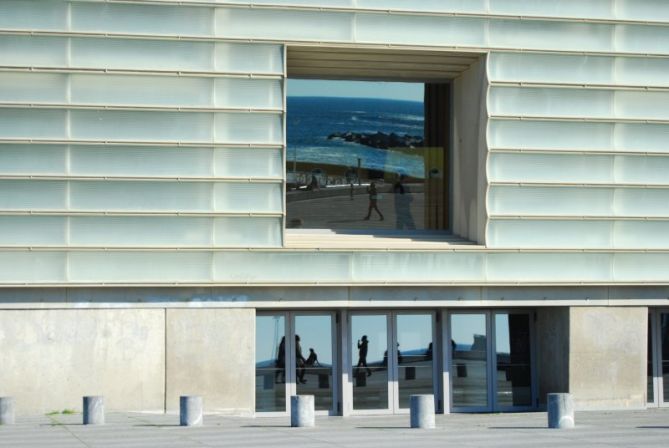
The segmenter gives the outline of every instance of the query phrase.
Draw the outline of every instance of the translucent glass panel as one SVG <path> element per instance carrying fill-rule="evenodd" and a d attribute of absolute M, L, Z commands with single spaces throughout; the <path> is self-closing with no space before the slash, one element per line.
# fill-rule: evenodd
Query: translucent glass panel
<path fill-rule="evenodd" d="M 283 74 L 283 51 L 280 45 L 223 43 L 225 42 L 123 39 L 20 36 L 2 35 L 0 39 L 0 56 L 5 66 L 50 67 L 72 67 L 141 70 L 220 71 L 225 72 Z M 68 45 L 71 40 L 71 45 L 68 53 Z"/>
<path fill-rule="evenodd" d="M 0 173 L 13 175 L 22 174 L 44 175 L 63 174 L 66 170 L 66 157 L 67 147 L 58 145 L 28 145 L 22 144 L 18 145 L 6 144 L 0 145 Z"/>
<path fill-rule="evenodd" d="M 661 185 L 669 185 L 669 180 L 666 175 L 669 170 L 669 157 L 659 156 L 631 156 L 564 154 L 493 153 L 488 158 L 488 177 L 490 181 L 521 182 L 563 182 L 586 183 L 616 183 L 650 185 L 654 184 Z"/>
<path fill-rule="evenodd" d="M 0 283 L 29 283 L 33 284 L 63 282 L 66 280 L 66 256 L 64 252 L 26 252 L 13 251 L 9 252 L 0 252 Z"/>
<path fill-rule="evenodd" d="M 488 406 L 488 398 L 487 373 L 488 369 L 487 356 L 487 335 L 486 314 L 451 314 L 450 319 L 450 338 L 451 370 L 450 374 L 451 390 L 451 403 L 453 407 L 462 408 L 484 408 Z"/>
<path fill-rule="evenodd" d="M 525 116 L 568 117 L 649 119 L 669 119 L 669 109 L 665 106 L 669 101 L 669 93 L 664 92 L 619 91 L 586 89 L 494 87 L 490 89 L 488 100 L 488 107 L 491 114 L 498 115 Z"/>
<path fill-rule="evenodd" d="M 6 109 L 0 109 L 0 138 L 9 139 L 63 139 L 67 138 L 67 112 L 60 110 L 15 109 L 8 108 Z"/>
<path fill-rule="evenodd" d="M 474 281 L 483 275 L 483 257 L 477 253 L 461 253 L 395 253 L 391 256 L 385 253 L 355 253 L 351 255 L 352 270 L 351 270 L 354 281 L 363 282 L 385 282 L 390 276 L 397 281 L 415 282 L 420 281 L 447 281 L 456 279 L 466 279 Z"/>
<path fill-rule="evenodd" d="M 353 39 L 352 29 L 354 15 L 350 13 L 274 10 L 235 8 L 231 9 L 219 8 L 216 12 L 216 28 L 217 36 L 228 37 L 240 37 L 260 39 L 305 40 L 328 41 L 349 41 Z"/>
<path fill-rule="evenodd" d="M 623 282 L 642 282 L 661 283 L 666 281 L 667 273 L 669 269 L 669 256 L 665 253 L 617 253 L 613 255 L 613 267 L 612 271 L 615 280 Z"/>
<path fill-rule="evenodd" d="M 586 1 L 570 0 L 559 0 L 547 2 L 539 2 L 532 0 L 489 0 L 489 12 L 496 14 L 502 14 L 536 16 L 565 17 L 594 18 L 598 18 L 607 19 L 612 18 L 614 8 L 612 0 L 590 0 Z"/>
<path fill-rule="evenodd" d="M 669 69 L 669 59 L 663 58 L 622 57 L 564 55 L 529 53 L 501 53 L 491 52 L 488 61 L 488 74 L 491 81 L 531 82 L 542 83 L 606 84 L 613 85 L 668 86 L 669 82 L 665 74 Z"/>
<path fill-rule="evenodd" d="M 410 408 L 410 395 L 415 394 L 434 394 L 433 361 L 433 345 L 432 314 L 397 314 L 396 319 L 397 357 L 398 400 L 398 408 Z"/>
<path fill-rule="evenodd" d="M 135 211 L 189 212 L 282 213 L 282 192 L 280 184 L 272 184 L 192 182 L 118 181 L 45 181 L 4 180 L 0 182 L 0 209 L 9 210 L 69 210 L 92 211 Z"/>
<path fill-rule="evenodd" d="M 631 20 L 654 21 L 669 21 L 669 3 L 663 0 L 616 0 L 616 10 L 618 17 Z"/>
<path fill-rule="evenodd" d="M 5 29 L 38 29 L 63 30 L 67 29 L 68 20 L 67 11 L 68 3 L 63 1 L 25 0 L 3 0 L 0 4 L 0 28 Z"/>
<path fill-rule="evenodd" d="M 507 282 L 511 281 L 526 282 L 589 282 L 600 282 L 611 281 L 611 254 L 589 253 L 576 254 L 570 253 L 526 253 L 519 257 L 511 253 L 489 253 L 487 257 L 487 273 L 486 280 L 490 282 Z"/>
<path fill-rule="evenodd" d="M 666 142 L 669 137 L 669 125 L 659 124 L 570 122 L 557 122 L 522 120 L 502 120 L 490 119 L 488 126 L 488 145 L 493 148 L 582 150 L 593 151 L 608 151 L 669 152 Z"/>
<path fill-rule="evenodd" d="M 296 391 L 298 395 L 314 395 L 315 410 L 329 411 L 334 408 L 333 388 L 334 384 L 334 347 L 332 337 L 332 330 L 333 320 L 331 315 L 298 315 L 294 317 L 295 345 Z"/>
<path fill-rule="evenodd" d="M 73 282 L 207 282 L 211 281 L 211 262 L 212 254 L 207 252 L 107 252 L 103 254 L 99 252 L 68 252 L 68 279 Z"/>
<path fill-rule="evenodd" d="M 614 228 L 614 247 L 624 249 L 665 249 L 669 248 L 669 221 L 620 221 L 615 223 Z"/>
<path fill-rule="evenodd" d="M 213 28 L 211 17 L 214 12 L 213 8 L 198 7 L 154 5 L 145 5 L 80 3 L 74 2 L 71 9 L 71 27 L 77 31 L 102 32 L 127 34 L 186 35 L 208 36 L 212 34 Z"/>
<path fill-rule="evenodd" d="M 487 237 L 488 247 L 505 248 L 549 248 L 553 249 L 576 248 L 612 248 L 612 233 L 613 223 L 609 221 L 568 221 L 558 220 L 554 221 L 544 220 L 494 220 L 488 222 Z"/>
<path fill-rule="evenodd" d="M 148 106 L 222 108 L 263 108 L 282 109 L 282 89 L 280 80 L 225 78 L 213 78 L 146 76 L 98 75 L 0 72 L 0 102 L 19 103 L 42 103 L 131 106 Z"/>
<path fill-rule="evenodd" d="M 365 410 L 374 409 L 381 410 L 389 408 L 389 393 L 388 384 L 389 376 L 388 335 L 387 331 L 388 319 L 387 315 L 354 315 L 350 316 L 351 364 L 353 368 L 353 410 Z"/>
<path fill-rule="evenodd" d="M 611 35 L 614 29 L 613 25 L 603 24 L 589 24 L 568 22 L 546 21 L 490 20 L 489 24 L 487 44 L 493 48 L 526 48 L 560 50 L 587 51 L 613 51 Z"/>
<path fill-rule="evenodd" d="M 255 412 L 286 412 L 286 360 L 287 354 L 285 324 L 285 317 L 281 314 L 256 316 L 255 378 Z"/>
<path fill-rule="evenodd" d="M 64 245 L 66 242 L 67 229 L 66 228 L 66 218 L 62 217 L 36 216 L 0 216 L 0 246 L 30 246 L 53 245 Z"/>

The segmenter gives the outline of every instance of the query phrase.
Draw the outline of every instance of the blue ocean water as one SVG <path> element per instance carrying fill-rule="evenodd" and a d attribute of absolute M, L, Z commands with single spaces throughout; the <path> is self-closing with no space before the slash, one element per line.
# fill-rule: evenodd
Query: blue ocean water
<path fill-rule="evenodd" d="M 357 166 L 359 158 L 363 168 L 393 172 L 400 172 L 419 178 L 424 177 L 423 158 L 419 156 L 400 152 L 373 148 L 340 140 L 327 140 L 328 135 L 337 132 L 375 133 L 379 131 L 388 134 L 394 132 L 401 135 L 423 136 L 424 122 L 423 102 L 377 99 L 329 97 L 287 97 L 287 159 L 289 167 L 292 160 L 352 167 Z"/>

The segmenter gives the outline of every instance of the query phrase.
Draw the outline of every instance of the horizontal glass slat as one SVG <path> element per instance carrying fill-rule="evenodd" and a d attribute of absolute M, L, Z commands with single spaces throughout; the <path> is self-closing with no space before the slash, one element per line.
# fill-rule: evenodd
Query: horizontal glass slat
<path fill-rule="evenodd" d="M 228 247 L 280 247 L 282 243 L 282 221 L 278 218 L 234 218 L 223 217 L 214 219 L 214 245 Z"/>
<path fill-rule="evenodd" d="M 48 110 L 0 108 L 0 138 L 9 139 L 67 139 L 67 111 L 61 110 Z"/>
<path fill-rule="evenodd" d="M 402 282 L 431 281 L 452 281 L 456 279 L 467 281 L 475 281 L 483 276 L 484 268 L 484 258 L 481 254 L 469 253 L 436 254 L 432 253 L 409 253 L 388 255 L 381 253 L 371 253 L 367 254 L 353 254 L 352 259 L 352 276 L 354 281 L 365 282 L 383 282 L 391 278 L 395 281 Z"/>
<path fill-rule="evenodd" d="M 523 220 L 493 220 L 488 223 L 487 238 L 488 246 L 494 248 L 540 248 L 563 249 L 573 248 L 578 249 L 587 248 L 591 249 L 612 247 L 612 231 L 613 223 L 608 221 Z"/>
<path fill-rule="evenodd" d="M 14 72 L 0 72 L 0 102 L 13 103 L 23 102 L 26 103 L 67 103 L 67 87 L 68 77 L 64 74 L 38 73 Z"/>
<path fill-rule="evenodd" d="M 606 183 L 614 182 L 613 168 L 614 162 L 614 156 L 588 156 L 577 154 L 573 155 L 563 154 L 494 153 L 489 155 L 488 162 L 488 177 L 490 181 L 513 182 L 557 182 Z"/>
<path fill-rule="evenodd" d="M 281 184 L 270 184 L 218 183 L 214 185 L 214 209 L 218 211 L 235 212 L 247 212 L 252 211 L 256 212 L 279 213 L 282 211 L 283 203 L 283 192 Z"/>
<path fill-rule="evenodd" d="M 631 254 L 619 253 L 614 255 L 613 262 L 613 276 L 617 281 L 638 282 L 644 281 L 649 282 L 666 281 L 667 275 L 669 271 L 669 255 L 665 254 Z"/>
<path fill-rule="evenodd" d="M 611 273 L 610 269 L 612 254 L 590 254 L 586 253 L 576 254 L 561 253 L 557 254 L 543 253 L 536 254 L 526 253 L 519 256 L 514 254 L 498 253 L 487 254 L 487 280 L 493 282 L 507 282 L 511 281 L 524 282 L 600 282 L 611 281 Z"/>
<path fill-rule="evenodd" d="M 211 280 L 210 271 L 212 254 L 204 252 L 159 252 L 107 252 L 102 256 L 96 252 L 71 252 L 68 256 L 68 272 L 69 280 L 73 282 L 203 282 Z"/>
<path fill-rule="evenodd" d="M 30 252 L 13 251 L 9 252 L 0 252 L 0 282 L 5 283 L 57 283 L 66 282 L 66 267 L 67 265 L 65 252 Z"/>
<path fill-rule="evenodd" d="M 0 144 L 0 174 L 9 175 L 29 174 L 38 175 L 63 175 L 66 171 L 66 160 L 67 146 L 55 145 Z"/>
<path fill-rule="evenodd" d="M 34 216 L 0 216 L 0 246 L 35 246 L 52 245 L 61 246 L 66 244 L 66 236 L 67 232 L 66 223 L 67 217 Z"/>
<path fill-rule="evenodd" d="M 236 176 L 259 177 L 271 177 L 278 178 L 283 177 L 283 152 L 281 149 L 265 148 L 216 148 L 214 155 L 214 171 L 216 176 Z"/>
<path fill-rule="evenodd" d="M 0 2 L 0 29 L 28 29 L 51 30 L 63 30 L 67 28 L 68 16 L 68 3 L 63 1 L 27 0 L 4 0 Z"/>
<path fill-rule="evenodd" d="M 624 249 L 665 249 L 669 248 L 669 221 L 618 221 L 614 223 L 613 239 L 615 248 Z"/>
<path fill-rule="evenodd" d="M 0 210 L 41 210 L 48 210 L 65 209 L 67 202 L 67 196 L 66 183 L 57 181 L 37 181 L 15 180 L 0 180 Z"/>

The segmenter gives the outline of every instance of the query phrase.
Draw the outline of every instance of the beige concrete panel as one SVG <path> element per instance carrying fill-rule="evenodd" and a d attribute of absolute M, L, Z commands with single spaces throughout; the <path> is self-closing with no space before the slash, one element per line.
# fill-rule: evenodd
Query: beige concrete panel
<path fill-rule="evenodd" d="M 104 395 L 106 410 L 159 411 L 164 407 L 164 310 L 74 310 L 0 310 L 0 395 L 15 396 L 19 414 L 35 414 L 67 409 L 81 411 L 83 395 Z"/>
<path fill-rule="evenodd" d="M 254 412 L 255 390 L 255 309 L 240 309 L 203 308 L 199 309 L 167 309 L 166 337 L 167 356 L 166 371 L 166 406 L 168 411 L 178 411 L 179 395 L 202 395 L 205 411 L 237 415 L 249 415 Z"/>
<path fill-rule="evenodd" d="M 537 309 L 536 334 L 537 374 L 539 403 L 545 406 L 547 393 L 554 393 L 569 392 L 569 307 L 544 307 Z"/>
<path fill-rule="evenodd" d="M 574 397 L 577 410 L 594 409 L 616 409 L 645 408 L 646 402 L 647 307 L 571 307 L 570 312 L 570 342 L 569 376 L 570 390 Z"/>

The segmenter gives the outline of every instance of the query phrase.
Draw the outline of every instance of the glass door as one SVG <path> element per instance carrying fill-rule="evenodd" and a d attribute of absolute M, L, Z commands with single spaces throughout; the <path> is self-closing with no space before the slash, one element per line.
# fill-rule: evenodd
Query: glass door
<path fill-rule="evenodd" d="M 287 414 L 291 395 L 300 394 L 314 395 L 316 412 L 322 414 L 335 413 L 336 409 L 337 383 L 335 379 L 337 351 L 334 313 L 326 312 L 277 312 L 273 313 L 259 313 L 256 317 L 256 412 L 264 415 Z"/>
<path fill-rule="evenodd" d="M 415 394 L 434 394 L 435 389 L 436 367 L 434 360 L 434 348 L 435 318 L 434 313 L 402 312 L 371 313 L 351 313 L 349 321 L 350 353 L 351 402 L 353 413 L 389 413 L 408 412 L 410 395 Z"/>
<path fill-rule="evenodd" d="M 533 329 L 530 312 L 521 311 L 499 311 L 473 312 L 464 311 L 450 313 L 448 321 L 448 334 L 450 339 L 449 354 L 450 362 L 446 381 L 450 386 L 450 397 L 451 410 L 456 412 L 511 411 L 528 410 L 534 408 L 536 394 L 533 377 L 532 352 Z"/>
<path fill-rule="evenodd" d="M 669 310 L 652 310 L 649 314 L 648 362 L 648 396 L 647 401 L 650 406 L 669 406 Z"/>

